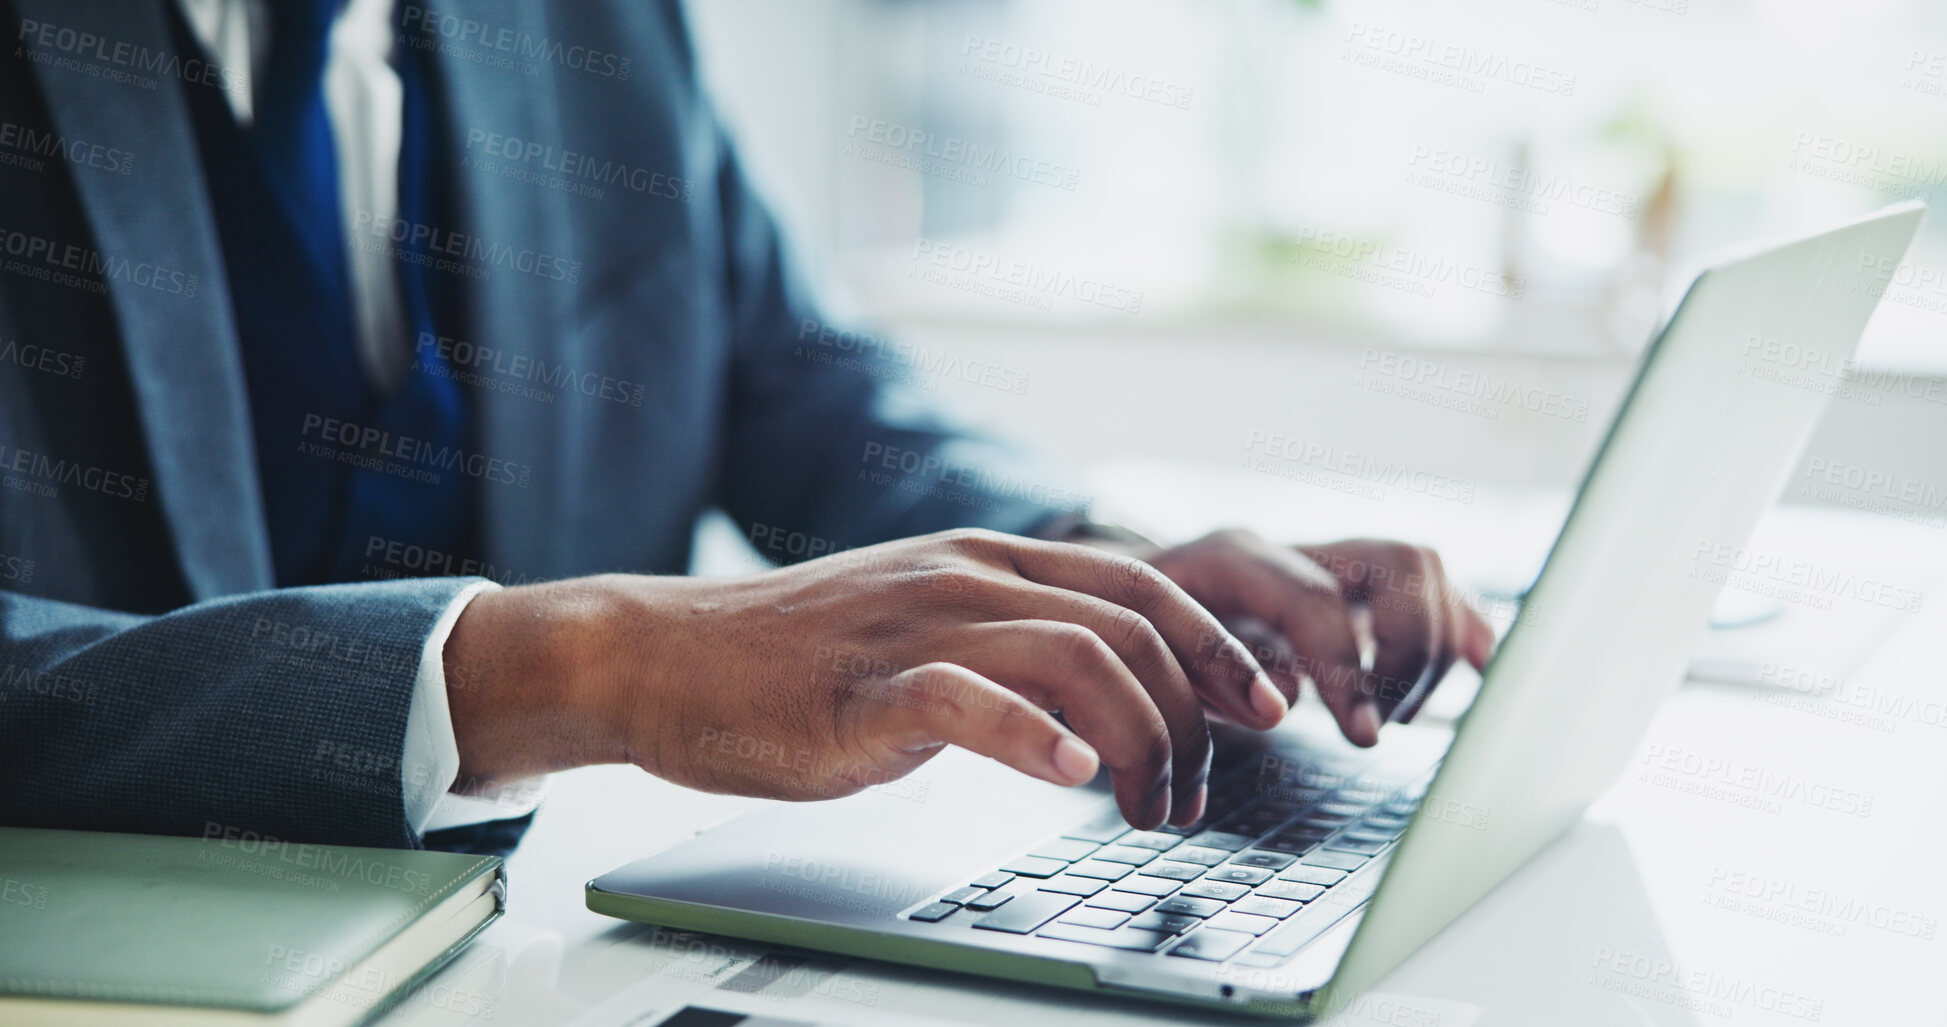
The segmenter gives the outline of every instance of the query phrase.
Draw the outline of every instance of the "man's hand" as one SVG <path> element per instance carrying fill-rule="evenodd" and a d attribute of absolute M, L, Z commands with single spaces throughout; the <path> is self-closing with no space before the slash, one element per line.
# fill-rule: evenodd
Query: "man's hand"
<path fill-rule="evenodd" d="M 1430 549 L 1390 541 L 1356 540 L 1293 548 L 1271 544 L 1250 532 L 1220 531 L 1188 545 L 1139 553 L 1215 614 L 1246 642 L 1289 700 L 1295 703 L 1302 680 L 1311 680 L 1348 739 L 1362 746 L 1376 745 L 1380 726 L 1391 719 L 1409 721 L 1457 658 L 1483 669 L 1495 643 L 1492 629 L 1447 580 L 1439 556 Z"/>
<path fill-rule="evenodd" d="M 677 783 L 708 791 L 793 799 L 833 798 L 902 777 L 953 743 L 1047 781 L 1079 785 L 1106 764 L 1124 817 L 1138 827 L 1193 823 L 1203 811 L 1211 751 L 1205 709 L 1255 729 L 1274 727 L 1309 678 L 1355 744 L 1373 745 L 1384 720 L 1410 717 L 1457 657 L 1484 665 L 1492 645 L 1492 632 L 1449 586 L 1433 552 L 1396 543 L 1359 541 L 1288 550 L 1243 532 L 1221 532 L 1181 547 L 1133 554 L 966 529 L 867 547 L 739 579 L 606 575 L 484 593 L 467 606 L 444 650 L 462 779 L 482 784 L 591 763 L 628 762 Z M 1225 623 L 1256 645 L 1256 659 Z"/>
<path fill-rule="evenodd" d="M 1078 546 L 965 529 L 867 547 L 752 576 L 729 580 L 609 575 L 484 593 L 468 604 L 445 649 L 452 715 L 466 781 L 492 781 L 596 762 L 629 762 L 676 783 L 711 791 L 794 799 L 832 798 L 904 776 L 948 744 L 962 746 L 1046 781 L 1079 785 L 1106 764 L 1124 817 L 1138 827 L 1193 823 L 1202 813 L 1211 751 L 1205 707 L 1254 729 L 1274 726 L 1289 708 L 1285 696 L 1232 634 L 1165 574 L 1139 559 Z M 1233 583 L 1230 571 L 1192 560 L 1173 562 L 1193 582 Z M 1275 611 L 1274 592 L 1266 587 L 1234 609 Z"/>

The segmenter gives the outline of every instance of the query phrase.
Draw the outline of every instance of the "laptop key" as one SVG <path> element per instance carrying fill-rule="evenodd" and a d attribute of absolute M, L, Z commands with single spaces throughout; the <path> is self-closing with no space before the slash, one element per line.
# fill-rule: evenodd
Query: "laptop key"
<path fill-rule="evenodd" d="M 1141 868 L 1140 874 L 1180 881 L 1191 881 L 1203 875 L 1206 868 L 1200 865 L 1163 860 Z"/>
<path fill-rule="evenodd" d="M 969 900 L 980 897 L 986 893 L 986 889 L 969 886 L 957 890 L 941 897 L 940 901 L 962 906 Z"/>
<path fill-rule="evenodd" d="M 1223 911 L 1227 907 L 1221 902 L 1210 899 L 1178 896 L 1164 900 L 1156 905 L 1154 912 L 1206 918 Z"/>
<path fill-rule="evenodd" d="M 1317 848 L 1323 840 L 1313 837 L 1298 837 L 1281 835 L 1256 843 L 1262 848 L 1296 856 L 1301 856 Z"/>
<path fill-rule="evenodd" d="M 1090 907 L 1103 908 L 1132 914 L 1143 912 L 1157 901 L 1152 897 L 1135 893 L 1119 891 L 1105 891 L 1088 899 L 1086 904 Z"/>
<path fill-rule="evenodd" d="M 1064 874 L 1040 882 L 1038 888 L 1043 891 L 1086 897 L 1092 896 L 1107 887 L 1107 882 L 1097 879 Z"/>
<path fill-rule="evenodd" d="M 1028 934 L 1080 903 L 1080 898 L 1041 890 L 1024 894 L 997 910 L 974 922 L 976 928 L 1015 934 Z"/>
<path fill-rule="evenodd" d="M 1026 877 L 1041 878 L 1051 877 L 1065 870 L 1068 866 L 1065 861 L 1033 856 L 1021 856 L 999 868 L 1004 872 Z"/>
<path fill-rule="evenodd" d="M 1309 902 L 1323 894 L 1325 889 L 1321 885 L 1291 880 L 1276 880 L 1260 886 L 1255 891 L 1256 896 L 1273 899 L 1297 902 Z"/>
<path fill-rule="evenodd" d="M 1099 844 L 1111 842 L 1130 830 L 1118 808 L 1109 806 L 1091 820 L 1063 831 L 1064 837 L 1095 842 Z"/>
<path fill-rule="evenodd" d="M 1118 845 L 1146 848 L 1158 851 L 1166 851 L 1183 843 L 1183 838 L 1172 834 L 1150 831 L 1132 831 L 1115 840 Z"/>
<path fill-rule="evenodd" d="M 1210 899 L 1227 902 L 1237 899 L 1248 893 L 1250 889 L 1244 885 L 1206 879 L 1188 884 L 1178 894 L 1191 897 Z"/>
<path fill-rule="evenodd" d="M 1065 838 L 1056 838 L 1043 843 L 1030 850 L 1029 855 L 1042 858 L 1072 862 L 1086 858 L 1098 848 L 1098 844 L 1089 841 Z"/>
<path fill-rule="evenodd" d="M 1231 852 L 1245 848 L 1255 841 L 1254 837 L 1220 831 L 1206 831 L 1190 839 L 1190 844 L 1203 847 L 1220 849 Z"/>
<path fill-rule="evenodd" d="M 1272 871 L 1267 869 L 1233 864 L 1212 869 L 1205 875 L 1205 879 L 1252 886 L 1260 884 L 1271 879 Z"/>
<path fill-rule="evenodd" d="M 1282 928 L 1272 933 L 1256 946 L 1252 951 L 1275 957 L 1286 957 L 1291 956 L 1335 924 L 1342 914 L 1334 911 L 1327 911 L 1322 914 L 1300 915 L 1285 921 Z"/>
<path fill-rule="evenodd" d="M 973 911 L 990 911 L 1006 904 L 1020 893 L 1016 891 L 1006 891 L 996 890 L 969 900 L 965 904 L 966 908 Z"/>
<path fill-rule="evenodd" d="M 1004 886 L 1014 879 L 1014 875 L 997 871 L 983 875 L 969 883 L 974 887 L 992 889 Z"/>
<path fill-rule="evenodd" d="M 1174 937 L 1166 933 L 1124 927 L 1112 930 L 1060 923 L 1055 923 L 1039 931 L 1037 936 L 1136 951 L 1153 952 Z"/>
<path fill-rule="evenodd" d="M 1094 859 L 1125 863 L 1136 866 L 1145 865 L 1157 858 L 1158 852 L 1153 849 L 1131 846 L 1118 845 L 1104 846 L 1092 854 Z"/>
<path fill-rule="evenodd" d="M 1280 880 L 1327 886 L 1336 884 L 1348 875 L 1345 870 L 1301 864 L 1286 870 L 1278 875 Z"/>
<path fill-rule="evenodd" d="M 1340 851 L 1322 851 L 1305 857 L 1303 863 L 1310 865 L 1348 871 L 1361 867 L 1367 860 L 1366 855 Z"/>
<path fill-rule="evenodd" d="M 1302 907 L 1299 902 L 1259 894 L 1239 900 L 1232 905 L 1231 909 L 1236 912 L 1264 916 L 1282 920 L 1299 911 Z"/>
<path fill-rule="evenodd" d="M 1364 828 L 1347 831 L 1339 835 L 1338 840 L 1366 843 L 1371 843 L 1382 846 L 1394 840 L 1399 832 L 1380 831 Z"/>
<path fill-rule="evenodd" d="M 1206 923 L 1207 929 L 1245 932 L 1254 936 L 1261 935 L 1279 925 L 1279 919 L 1239 912 L 1233 910 L 1220 913 L 1210 918 Z"/>
<path fill-rule="evenodd" d="M 1178 887 L 1178 882 L 1163 878 L 1133 875 L 1114 883 L 1115 890 L 1134 892 L 1156 898 L 1160 898 L 1174 893 Z"/>
<path fill-rule="evenodd" d="M 1120 880 L 1135 869 L 1127 864 L 1089 859 L 1072 865 L 1068 870 L 1068 874 L 1110 881 Z"/>
<path fill-rule="evenodd" d="M 1159 911 L 1150 911 L 1130 920 L 1128 926 L 1140 929 L 1161 931 L 1172 934 L 1180 934 L 1202 923 L 1200 918 L 1186 915 L 1166 913 Z"/>
<path fill-rule="evenodd" d="M 1257 867 L 1275 871 L 1282 869 L 1294 862 L 1294 857 L 1276 852 L 1252 851 L 1238 854 L 1230 861 L 1235 865 Z"/>
<path fill-rule="evenodd" d="M 909 914 L 909 919 L 925 922 L 937 922 L 956 912 L 960 907 L 956 904 L 939 900 Z"/>
<path fill-rule="evenodd" d="M 1325 849 L 1329 852 L 1341 852 L 1354 853 L 1367 856 L 1376 855 L 1385 848 L 1388 842 L 1368 841 L 1342 836 L 1326 843 Z"/>
<path fill-rule="evenodd" d="M 1096 907 L 1084 906 L 1073 910 L 1059 918 L 1060 923 L 1103 929 L 1113 929 L 1130 920 L 1130 914 L 1116 910 Z"/>
<path fill-rule="evenodd" d="M 1168 859 L 1173 861 L 1193 863 L 1205 866 L 1214 866 L 1224 862 L 1231 855 L 1229 850 L 1203 847 L 1192 844 L 1183 846 L 1169 852 Z"/>
<path fill-rule="evenodd" d="M 1252 934 L 1206 928 L 1190 934 L 1169 951 L 1169 955 L 1219 962 L 1231 957 L 1254 939 Z"/>

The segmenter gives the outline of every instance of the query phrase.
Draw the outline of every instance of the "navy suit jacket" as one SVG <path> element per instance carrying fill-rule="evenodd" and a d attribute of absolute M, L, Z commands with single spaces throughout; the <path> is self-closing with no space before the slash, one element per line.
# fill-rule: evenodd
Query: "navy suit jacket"
<path fill-rule="evenodd" d="M 398 765 L 414 674 L 433 620 L 475 573 L 513 583 L 612 570 L 682 573 L 698 513 L 719 506 L 759 539 L 802 533 L 787 556 L 971 524 L 1022 532 L 1072 507 L 1056 478 L 1015 450 L 944 421 L 883 351 L 836 348 L 700 89 L 678 3 L 423 0 L 404 9 L 408 43 L 436 52 L 452 225 L 363 225 L 353 245 L 386 245 L 401 232 L 443 233 L 470 336 L 439 341 L 467 396 L 472 447 L 500 464 L 474 487 L 475 564 L 376 543 L 360 582 L 274 589 L 248 406 L 281 398 L 246 394 L 227 283 L 185 97 L 231 73 L 172 49 L 167 0 L 2 0 L 12 38 L 0 58 L 0 823 L 175 834 L 249 830 L 293 840 L 390 846 L 420 845 L 403 816 Z"/>

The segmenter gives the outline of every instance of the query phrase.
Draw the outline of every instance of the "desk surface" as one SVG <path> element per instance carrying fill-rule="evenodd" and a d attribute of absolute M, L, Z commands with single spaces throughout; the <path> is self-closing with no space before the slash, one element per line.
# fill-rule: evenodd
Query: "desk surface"
<path fill-rule="evenodd" d="M 1576 828 L 1403 964 L 1333 1023 L 1398 1025 L 1883 1024 L 1947 1021 L 1930 984 L 1945 947 L 1939 937 L 1947 885 L 1936 869 L 1941 840 L 1939 784 L 1947 775 L 1947 683 L 1937 640 L 1947 636 L 1947 603 L 1929 598 L 1916 613 L 1864 618 L 1843 595 L 1835 603 L 1794 605 L 1772 638 L 1826 632 L 1805 673 L 1773 675 L 1799 688 L 1694 680 L 1666 705 L 1627 772 Z M 527 840 L 510 862 L 510 912 L 467 953 L 380 1022 L 388 1024 L 655 1024 L 690 1002 L 815 1024 L 1237 1023 L 1239 1018 L 846 959 L 751 966 L 767 950 L 730 941 L 676 936 L 588 913 L 581 902 L 584 881 L 760 804 L 684 791 L 629 768 L 601 767 L 560 774 Z M 1924 588 L 1947 563 L 1947 532 L 1861 515 L 1784 510 L 1761 529 L 1761 543 L 1836 567 L 1887 567 Z M 1389 503 L 1387 517 L 1414 520 L 1449 551 L 1465 550 L 1470 521 L 1485 538 L 1519 504 L 1505 497 L 1470 511 L 1443 508 L 1421 520 Z M 1213 508 L 1239 499 L 1224 487 L 1154 490 L 1159 471 L 1138 476 L 1147 494 L 1192 495 Z M 1214 511 L 1174 510 L 1148 521 L 1170 535 L 1221 519 Z M 1308 537 L 1332 536 L 1335 513 L 1307 506 Z M 1287 536 L 1275 515 L 1251 518 L 1261 530 Z M 1526 504 L 1559 517 L 1560 497 Z M 1241 478 L 1228 485 L 1262 493 L 1266 485 Z M 1257 494 L 1248 509 L 1276 511 Z"/>

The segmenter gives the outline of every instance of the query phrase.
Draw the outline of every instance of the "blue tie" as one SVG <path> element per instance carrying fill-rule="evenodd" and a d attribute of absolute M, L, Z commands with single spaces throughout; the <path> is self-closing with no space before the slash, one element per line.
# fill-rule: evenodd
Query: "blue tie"
<path fill-rule="evenodd" d="M 273 43 L 254 97 L 253 125 L 240 130 L 220 93 L 187 85 L 222 245 L 242 352 L 276 579 L 280 586 L 352 580 L 398 569 L 399 560 L 368 560 L 367 553 L 395 554 L 416 548 L 447 555 L 433 566 L 454 564 L 471 550 L 467 534 L 470 493 L 464 406 L 457 386 L 431 351 L 390 395 L 378 394 L 358 356 L 335 151 L 322 86 L 330 29 L 343 0 L 276 0 L 271 6 Z M 430 216 L 426 175 L 433 165 L 428 91 L 417 51 L 401 51 L 406 121 L 399 172 L 400 219 L 410 225 Z M 441 287 L 410 261 L 395 262 L 412 336 L 434 331 L 439 311 L 453 308 Z M 195 46 L 178 16 L 178 45 Z"/>

